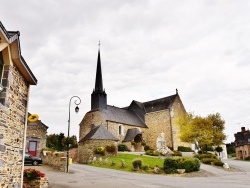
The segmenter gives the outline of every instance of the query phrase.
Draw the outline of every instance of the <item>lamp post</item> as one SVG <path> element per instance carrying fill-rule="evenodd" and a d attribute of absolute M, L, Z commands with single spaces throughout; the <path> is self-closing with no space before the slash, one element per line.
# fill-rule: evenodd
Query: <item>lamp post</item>
<path fill-rule="evenodd" d="M 77 96 L 74 96 L 70 98 L 69 105 L 69 111 L 68 126 L 68 138 L 69 140 L 70 125 L 70 111 L 71 101 L 73 98 L 77 98 L 76 99 L 74 102 L 76 106 L 75 108 L 75 112 L 78 113 L 79 111 L 79 107 L 77 106 L 81 103 L 81 99 Z M 67 140 L 67 166 L 66 170 L 67 174 L 69 171 L 69 167 L 68 169 L 69 165 L 69 144 Z"/>

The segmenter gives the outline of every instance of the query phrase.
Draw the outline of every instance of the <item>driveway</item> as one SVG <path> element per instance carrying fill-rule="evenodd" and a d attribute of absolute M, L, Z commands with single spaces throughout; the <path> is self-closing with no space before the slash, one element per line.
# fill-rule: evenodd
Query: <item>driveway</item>
<path fill-rule="evenodd" d="M 185 188 L 189 187 L 196 188 L 216 188 L 220 187 L 239 188 L 245 188 L 249 187 L 250 183 L 250 162 L 230 160 L 223 160 L 226 162 L 232 167 L 230 171 L 225 170 L 221 168 L 208 165 L 201 165 L 201 169 L 200 172 L 188 174 L 187 176 L 183 177 L 176 175 L 154 175 L 134 173 L 124 172 L 115 170 L 99 168 L 80 164 L 72 164 L 69 169 L 71 173 L 66 173 L 57 171 L 50 167 L 46 166 L 42 166 L 36 167 L 45 172 L 49 179 L 50 185 L 51 188 L 86 188 L 84 187 L 103 188 L 105 187 L 110 188 L 126 188 L 130 187 L 137 188 L 159 188 L 163 187 L 174 188 Z"/>

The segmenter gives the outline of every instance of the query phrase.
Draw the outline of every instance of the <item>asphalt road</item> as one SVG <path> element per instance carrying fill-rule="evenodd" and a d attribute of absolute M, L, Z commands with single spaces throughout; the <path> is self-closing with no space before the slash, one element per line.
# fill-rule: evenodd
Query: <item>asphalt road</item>
<path fill-rule="evenodd" d="M 216 167 L 208 165 L 201 165 L 201 171 L 184 177 L 180 177 L 179 175 L 154 175 L 124 172 L 116 170 L 106 169 L 94 167 L 89 166 L 80 164 L 74 164 L 70 165 L 69 169 L 70 173 L 60 172 L 47 166 L 42 166 L 36 167 L 45 172 L 49 179 L 50 185 L 51 188 L 98 188 L 131 188 L 129 187 L 138 188 L 161 188 L 165 187 L 172 188 L 219 188 L 217 187 L 225 188 L 223 187 L 232 188 L 250 188 L 250 162 L 231 160 L 228 159 L 223 161 L 226 162 L 232 167 L 229 171 Z"/>

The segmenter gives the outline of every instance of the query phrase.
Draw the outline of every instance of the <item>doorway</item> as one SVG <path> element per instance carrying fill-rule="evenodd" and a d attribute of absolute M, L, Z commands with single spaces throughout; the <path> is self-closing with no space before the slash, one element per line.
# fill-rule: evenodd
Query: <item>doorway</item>
<path fill-rule="evenodd" d="M 28 153 L 33 156 L 36 156 L 37 152 L 37 141 L 29 141 Z"/>

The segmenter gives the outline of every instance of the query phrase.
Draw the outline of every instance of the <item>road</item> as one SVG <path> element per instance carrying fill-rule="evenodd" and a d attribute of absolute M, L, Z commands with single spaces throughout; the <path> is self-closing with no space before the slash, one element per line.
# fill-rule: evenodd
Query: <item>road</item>
<path fill-rule="evenodd" d="M 181 177 L 177 175 L 154 175 L 135 173 L 125 172 L 88 166 L 87 165 L 75 164 L 70 165 L 70 173 L 59 172 L 51 168 L 44 166 L 39 166 L 40 170 L 45 171 L 46 175 L 48 176 L 51 188 L 83 188 L 87 187 L 96 188 L 126 188 L 130 187 L 137 188 L 161 188 L 165 187 L 172 188 L 216 188 L 220 187 L 237 188 L 246 188 L 250 186 L 250 162 L 231 160 L 223 160 L 226 162 L 233 168 L 228 171 L 220 168 L 207 165 L 201 165 L 201 172 L 196 173 L 194 176 Z"/>

